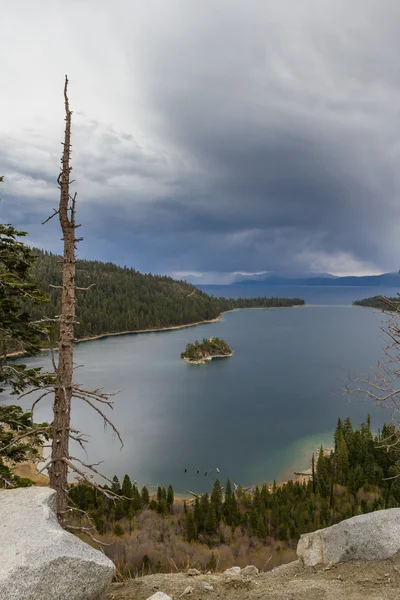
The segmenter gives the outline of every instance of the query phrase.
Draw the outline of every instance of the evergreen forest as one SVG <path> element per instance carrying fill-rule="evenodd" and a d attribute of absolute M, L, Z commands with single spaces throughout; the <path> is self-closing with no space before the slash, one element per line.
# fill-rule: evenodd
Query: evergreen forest
<path fill-rule="evenodd" d="M 191 284 L 164 276 L 140 273 L 134 269 L 96 261 L 77 260 L 77 269 L 76 285 L 82 288 L 90 288 L 85 291 L 77 290 L 77 316 L 76 335 L 77 339 L 111 333 L 145 330 L 185 325 L 217 318 L 222 312 L 238 308 L 253 308 L 286 307 L 305 304 L 300 298 L 268 298 L 260 297 L 251 299 L 243 298 L 235 299 L 219 298 L 208 295 Z M 33 318 L 38 319 L 44 316 L 51 318 L 59 314 L 61 297 L 60 290 L 55 287 L 61 285 L 60 257 L 34 248 L 37 258 L 35 266 L 35 276 L 52 302 L 30 309 Z"/>
<path fill-rule="evenodd" d="M 71 487 L 69 495 L 78 508 L 88 512 L 100 534 L 120 538 L 119 550 L 131 544 L 130 535 L 143 536 L 142 530 L 149 518 L 149 511 L 158 516 L 158 527 L 162 527 L 164 537 L 173 536 L 182 543 L 201 544 L 209 549 L 209 556 L 234 540 L 249 540 L 249 547 L 255 544 L 265 548 L 280 545 L 281 549 L 294 550 L 301 534 L 329 526 L 356 515 L 400 505 L 400 484 L 397 451 L 400 434 L 393 424 L 387 425 L 373 435 L 369 419 L 358 428 L 353 428 L 351 421 L 338 419 L 331 451 L 320 449 L 315 462 L 314 476 L 307 481 L 289 481 L 283 484 L 264 484 L 247 489 L 237 485 L 228 478 L 224 486 L 216 478 L 210 492 L 175 503 L 173 487 L 165 488 L 161 486 L 153 490 L 143 487 L 140 491 L 127 474 L 121 483 L 117 477 L 113 477 L 112 492 L 124 495 L 124 500 L 115 503 L 105 497 L 95 489 L 83 483 Z M 123 560 L 113 554 L 113 560 Z"/>
<path fill-rule="evenodd" d="M 358 306 L 375 308 L 380 309 L 383 311 L 388 311 L 398 310 L 400 306 L 400 302 L 398 297 L 393 299 L 393 297 L 385 298 L 381 296 L 376 296 L 354 301 L 352 305 Z"/>

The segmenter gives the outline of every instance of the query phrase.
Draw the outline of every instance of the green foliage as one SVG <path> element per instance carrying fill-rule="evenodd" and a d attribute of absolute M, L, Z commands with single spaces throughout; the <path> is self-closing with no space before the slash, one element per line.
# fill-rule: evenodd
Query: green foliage
<path fill-rule="evenodd" d="M 49 328 L 42 323 L 35 322 L 34 312 L 43 310 L 43 304 L 47 302 L 46 296 L 33 276 L 33 269 L 35 265 L 35 257 L 31 250 L 17 239 L 27 234 L 16 230 L 10 225 L 0 224 L 0 376 L 0 392 L 4 391 L 4 386 L 9 386 L 14 394 L 21 392 L 32 386 L 36 387 L 50 381 L 40 374 L 40 369 L 27 369 L 25 365 L 17 364 L 10 361 L 10 354 L 23 351 L 30 355 L 36 355 L 48 336 Z"/>
<path fill-rule="evenodd" d="M 114 535 L 119 536 L 125 535 L 124 534 L 125 532 L 123 528 L 120 524 L 117 523 L 115 526 L 113 531 Z"/>
<path fill-rule="evenodd" d="M 238 486 L 234 491 L 229 478 L 222 489 L 219 479 L 215 480 L 211 494 L 206 493 L 196 498 L 192 504 L 184 502 L 180 518 L 182 522 L 182 533 L 187 541 L 207 543 L 210 548 L 219 546 L 227 536 L 227 527 L 233 531 L 238 527 L 244 535 L 261 540 L 267 545 L 271 539 L 280 541 L 281 546 L 295 546 L 300 535 L 341 521 L 352 516 L 384 508 L 400 506 L 400 479 L 386 479 L 398 473 L 396 447 L 386 448 L 382 440 L 400 441 L 400 432 L 392 425 L 385 425 L 376 436 L 371 435 L 369 418 L 358 429 L 354 429 L 349 418 L 343 423 L 339 420 L 335 434 L 336 450 L 330 453 L 320 449 L 316 466 L 317 484 L 315 493 L 311 481 L 304 483 L 290 481 L 282 485 L 262 486 L 247 492 Z M 132 484 L 132 499 L 128 503 L 124 500 L 114 504 L 88 485 L 81 483 L 70 488 L 70 496 L 79 508 L 87 510 L 96 524 L 100 523 L 103 531 L 113 532 L 116 523 L 125 519 L 130 519 L 146 506 L 162 516 L 166 527 L 173 523 L 172 508 L 173 489 L 159 486 L 155 498 L 149 500 L 147 488 L 143 488 L 141 493 Z M 130 479 L 126 476 L 123 481 L 123 488 L 130 490 Z M 118 479 L 114 477 L 115 490 L 119 489 Z M 139 499 L 135 505 L 135 496 Z"/>
<path fill-rule="evenodd" d="M 143 506 L 146 505 L 148 505 L 150 501 L 148 489 L 145 485 L 142 489 L 141 494 L 141 501 Z"/>
<path fill-rule="evenodd" d="M 31 485 L 30 480 L 22 479 L 14 475 L 9 465 L 16 464 L 29 459 L 34 459 L 38 457 L 38 449 L 49 436 L 49 432 L 47 424 L 34 424 L 32 420 L 32 416 L 30 412 L 24 412 L 21 407 L 12 405 L 10 406 L 0 404 L 0 487 L 19 486 Z M 29 436 L 23 436 L 29 432 Z"/>
<path fill-rule="evenodd" d="M 133 269 L 95 261 L 77 260 L 76 283 L 78 287 L 93 286 L 86 292 L 78 292 L 76 337 L 81 338 L 125 331 L 134 331 L 183 325 L 216 318 L 224 311 L 236 308 L 291 306 L 299 304 L 304 304 L 304 300 L 275 298 L 235 299 L 218 298 L 210 296 L 184 281 L 177 281 L 169 277 L 138 273 Z M 36 249 L 37 261 L 35 267 L 36 277 L 51 300 L 51 304 L 41 307 L 36 307 L 34 313 L 38 319 L 43 316 L 52 317 L 60 312 L 60 292 L 49 285 L 61 285 L 61 274 L 58 262 L 59 257 Z"/>
<path fill-rule="evenodd" d="M 317 489 L 319 493 L 322 497 L 328 497 L 330 490 L 330 484 L 329 463 L 329 459 L 325 456 L 324 451 L 322 446 L 321 446 L 317 462 Z"/>
<path fill-rule="evenodd" d="M 217 567 L 217 560 L 214 554 L 212 551 L 210 559 L 207 565 L 207 569 L 212 572 L 216 571 Z"/>
<path fill-rule="evenodd" d="M 389 297 L 384 299 L 382 296 L 376 296 L 354 301 L 353 305 L 359 306 L 376 308 L 380 309 L 384 311 L 396 311 L 400 309 L 400 302 L 398 297 Z"/>
<path fill-rule="evenodd" d="M 171 512 L 174 501 L 174 493 L 173 489 L 171 485 L 168 486 L 166 501 L 168 510 Z"/>
<path fill-rule="evenodd" d="M 151 562 L 149 557 L 146 553 L 143 557 L 142 566 L 142 570 L 143 574 L 149 574 L 151 571 Z"/>
<path fill-rule="evenodd" d="M 189 542 L 196 540 L 197 535 L 193 514 L 192 512 L 188 512 L 186 521 L 187 527 L 187 538 Z"/>
<path fill-rule="evenodd" d="M 342 432 L 339 433 L 338 440 L 338 446 L 336 454 L 336 480 L 338 484 L 344 485 L 348 485 L 349 467 L 349 457 L 348 452 L 347 445 Z"/>
<path fill-rule="evenodd" d="M 222 514 L 222 507 L 223 497 L 221 485 L 218 478 L 216 479 L 214 484 L 213 489 L 211 496 L 211 503 L 215 509 L 216 517 L 217 521 L 219 522 L 221 518 Z"/>
<path fill-rule="evenodd" d="M 29 307 L 39 309 L 47 299 L 32 275 L 35 260 L 33 252 L 18 239 L 26 234 L 15 229 L 10 224 L 0 224 L 0 394 L 7 386 L 11 394 L 18 394 L 32 387 L 41 387 L 52 382 L 52 377 L 47 374 L 42 374 L 38 368 L 29 369 L 23 364 L 17 364 L 11 359 L 10 354 L 23 351 L 32 356 L 39 352 L 41 346 L 48 334 L 48 328 L 41 323 L 35 323 Z M 0 405 L 0 487 L 11 486 L 24 486 L 32 484 L 29 480 L 19 478 L 12 473 L 12 465 L 37 456 L 37 449 L 49 435 L 49 427 L 45 424 L 37 425 L 33 423 L 31 413 L 23 411 L 20 407 Z"/>

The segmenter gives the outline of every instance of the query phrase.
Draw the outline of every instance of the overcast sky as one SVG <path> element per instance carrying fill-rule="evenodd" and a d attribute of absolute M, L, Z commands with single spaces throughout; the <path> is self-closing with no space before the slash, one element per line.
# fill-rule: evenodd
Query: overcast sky
<path fill-rule="evenodd" d="M 40 225 L 58 203 L 57 179 L 64 125 L 63 76 L 68 72 L 73 113 L 73 166 L 83 241 L 79 246 L 79 256 L 125 264 L 146 272 L 179 273 L 284 271 L 327 271 L 337 274 L 362 274 L 397 270 L 400 266 L 400 0 L 123 0 L 36 0 L 15 0 L 2 5 L 0 28 L 1 93 L 0 98 L 0 173 L 6 177 L 0 191 L 1 219 L 27 231 L 29 243 L 57 252 L 62 251 L 57 220 Z"/>

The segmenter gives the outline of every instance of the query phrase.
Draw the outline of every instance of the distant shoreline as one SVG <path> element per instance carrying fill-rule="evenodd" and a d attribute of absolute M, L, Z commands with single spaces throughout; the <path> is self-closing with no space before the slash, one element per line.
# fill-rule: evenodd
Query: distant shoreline
<path fill-rule="evenodd" d="M 155 333 L 159 332 L 177 330 L 196 326 L 220 321 L 223 315 L 232 312 L 244 310 L 265 310 L 289 308 L 296 308 L 299 306 L 306 306 L 304 305 L 293 305 L 295 306 L 271 307 L 250 307 L 236 308 L 224 311 L 221 312 L 216 318 L 192 323 L 173 326 L 138 330 L 126 331 L 100 334 L 95 336 L 87 337 L 76 340 L 76 343 L 86 342 L 116 336 L 149 333 Z M 45 350 L 49 351 L 50 349 Z"/>
<path fill-rule="evenodd" d="M 220 321 L 223 315 L 232 312 L 244 310 L 266 310 L 286 308 L 296 308 L 297 306 L 271 307 L 250 307 L 236 308 L 221 312 L 216 318 L 192 323 L 173 326 L 164 327 L 147 329 L 117 332 L 100 334 L 95 336 L 87 337 L 76 340 L 76 343 L 86 342 L 109 337 L 122 335 L 126 335 L 148 333 L 152 333 L 175 330 L 187 328 Z"/>
<path fill-rule="evenodd" d="M 275 307 L 247 307 L 230 309 L 225 311 L 222 311 L 216 318 L 197 322 L 173 326 L 136 330 L 130 330 L 118 332 L 105 333 L 81 338 L 75 340 L 75 344 L 87 342 L 117 336 L 137 334 L 162 332 L 182 329 L 220 321 L 223 315 L 232 312 L 243 310 L 268 310 L 303 307 L 307 305 L 302 305 Z M 8 357 L 16 357 L 26 354 L 22 351 L 7 354 Z M 51 351 L 55 351 L 59 348 L 56 347 L 52 348 L 45 348 L 41 349 L 40 353 L 46 353 Z"/>

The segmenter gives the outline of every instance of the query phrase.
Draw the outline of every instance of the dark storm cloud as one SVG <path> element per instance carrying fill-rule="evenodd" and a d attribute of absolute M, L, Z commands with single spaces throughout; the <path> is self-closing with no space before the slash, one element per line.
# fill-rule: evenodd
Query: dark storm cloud
<path fill-rule="evenodd" d="M 340 273 L 393 270 L 398 267 L 400 211 L 398 166 L 400 159 L 400 77 L 397 65 L 400 4 L 387 0 L 384 6 L 377 0 L 356 0 L 350 4 L 340 0 L 305 0 L 301 3 L 223 0 L 217 4 L 150 0 L 146 3 L 118 1 L 111 12 L 102 1 L 96 14 L 83 10 L 76 35 L 78 97 L 74 98 L 74 169 L 85 239 L 80 252 L 86 256 L 131 265 L 142 270 L 175 272 L 293 270 L 330 271 Z M 47 116 L 37 111 L 29 130 L 8 129 L 0 155 L 1 164 L 6 177 L 0 210 L 17 225 L 22 224 L 35 244 L 57 249 L 59 235 L 54 223 L 45 230 L 36 224 L 45 218 L 57 199 L 56 178 L 62 126 L 52 112 L 51 123 L 59 123 L 57 131 L 42 131 Z M 94 18 L 93 48 L 98 50 L 89 53 L 84 32 Z M 82 88 L 81 73 L 91 71 L 91 84 Z"/>

